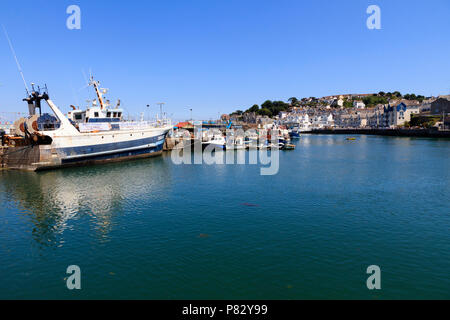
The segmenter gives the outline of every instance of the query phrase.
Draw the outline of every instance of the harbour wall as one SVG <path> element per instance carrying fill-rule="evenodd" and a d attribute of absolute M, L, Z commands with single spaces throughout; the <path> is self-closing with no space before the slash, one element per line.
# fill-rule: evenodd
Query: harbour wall
<path fill-rule="evenodd" d="M 2 147 L 0 150 L 0 167 L 3 169 L 33 170 L 36 168 L 34 164 L 40 161 L 40 150 L 38 146 L 32 147 L 26 146 L 24 147 L 13 147 L 15 148 Z"/>
<path fill-rule="evenodd" d="M 430 129 L 317 129 L 304 133 L 315 134 L 327 134 L 362 135 L 377 135 L 384 136 L 407 137 L 415 137 L 438 138 L 450 138 L 450 131 L 442 131 Z"/>

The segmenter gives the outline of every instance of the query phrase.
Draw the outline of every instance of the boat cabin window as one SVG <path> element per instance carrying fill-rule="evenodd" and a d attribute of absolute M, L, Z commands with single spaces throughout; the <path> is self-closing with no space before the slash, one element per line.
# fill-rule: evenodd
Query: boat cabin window
<path fill-rule="evenodd" d="M 94 117 L 99 117 L 99 113 L 98 112 L 94 112 Z"/>
<path fill-rule="evenodd" d="M 121 116 L 121 112 L 118 112 L 118 116 L 120 119 Z"/>
<path fill-rule="evenodd" d="M 114 118 L 118 117 L 117 116 L 117 112 L 114 112 L 113 115 Z"/>
<path fill-rule="evenodd" d="M 82 118 L 82 114 L 75 114 L 74 116 L 75 120 L 81 120 Z"/>
<path fill-rule="evenodd" d="M 107 118 L 110 118 L 111 116 L 111 112 L 107 112 Z"/>

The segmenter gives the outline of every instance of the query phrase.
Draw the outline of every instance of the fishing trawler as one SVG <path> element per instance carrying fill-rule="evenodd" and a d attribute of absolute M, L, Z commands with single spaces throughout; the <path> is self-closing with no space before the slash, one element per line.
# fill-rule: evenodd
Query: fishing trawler
<path fill-rule="evenodd" d="M 166 136 L 171 128 L 170 119 L 160 119 L 155 122 L 143 121 L 124 121 L 123 116 L 123 111 L 120 107 L 120 99 L 115 107 L 111 107 L 108 100 L 103 99 L 107 89 L 100 88 L 99 83 L 91 76 L 89 85 L 95 89 L 96 97 L 92 102 L 92 106 L 83 111 L 72 106 L 72 110 L 65 116 L 49 97 L 47 88 L 42 89 L 32 84 L 32 90 L 24 100 L 28 103 L 29 116 L 21 118 L 14 123 L 14 134 L 2 134 L 0 151 L 1 167 L 13 169 L 35 170 L 51 169 L 61 167 L 119 161 L 161 155 Z M 41 107 L 42 100 L 46 102 L 55 115 L 42 114 Z M 40 113 L 35 113 L 38 108 Z"/>

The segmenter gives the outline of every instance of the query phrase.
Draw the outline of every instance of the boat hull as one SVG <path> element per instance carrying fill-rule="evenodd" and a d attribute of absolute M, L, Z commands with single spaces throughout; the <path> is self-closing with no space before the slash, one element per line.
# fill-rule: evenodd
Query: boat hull
<path fill-rule="evenodd" d="M 56 169 L 61 168 L 83 166 L 94 165 L 126 161 L 153 157 L 160 156 L 163 151 L 161 147 L 159 150 L 155 149 L 145 149 L 140 152 L 122 153 L 113 154 L 109 156 L 99 157 L 88 157 L 75 161 L 62 161 L 61 164 L 53 165 L 49 164 L 36 167 L 33 171 L 42 171 Z"/>
<path fill-rule="evenodd" d="M 202 148 L 205 149 L 208 147 L 215 150 L 225 150 L 225 145 L 223 144 L 213 143 L 206 142 L 202 143 Z"/>
<path fill-rule="evenodd" d="M 246 146 L 242 145 L 242 146 L 240 145 L 238 146 L 227 146 L 226 145 L 225 150 L 246 150 Z"/>
<path fill-rule="evenodd" d="M 121 132 L 116 131 L 74 136 L 52 136 L 52 141 L 51 145 L 42 145 L 26 147 L 19 153 L 15 149 L 11 154 L 7 156 L 6 168 L 35 171 L 46 170 L 64 167 L 77 166 L 124 161 L 161 155 L 168 129 L 156 129 Z"/>

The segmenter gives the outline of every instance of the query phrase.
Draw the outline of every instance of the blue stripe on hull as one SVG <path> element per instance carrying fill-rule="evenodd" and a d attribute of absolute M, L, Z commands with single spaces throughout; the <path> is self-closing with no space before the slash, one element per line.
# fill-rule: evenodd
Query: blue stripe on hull
<path fill-rule="evenodd" d="M 62 159 L 62 164 L 73 164 L 87 162 L 96 161 L 119 160 L 120 158 L 124 158 L 136 156 L 136 157 L 141 156 L 150 155 L 162 151 L 163 147 L 163 143 L 153 147 L 138 150 L 124 151 L 120 152 L 101 155 L 87 155 L 83 157 L 70 159 Z"/>
<path fill-rule="evenodd" d="M 88 155 L 92 153 L 106 152 L 115 150 L 122 149 L 137 147 L 149 144 L 153 144 L 160 143 L 164 145 L 165 135 L 159 135 L 157 136 L 148 138 L 132 140 L 123 142 L 108 143 L 106 144 L 92 145 L 76 147 L 61 148 L 59 151 L 68 156 L 75 155 Z M 158 137 L 162 137 L 160 136 L 164 137 L 160 140 L 158 140 Z"/>

